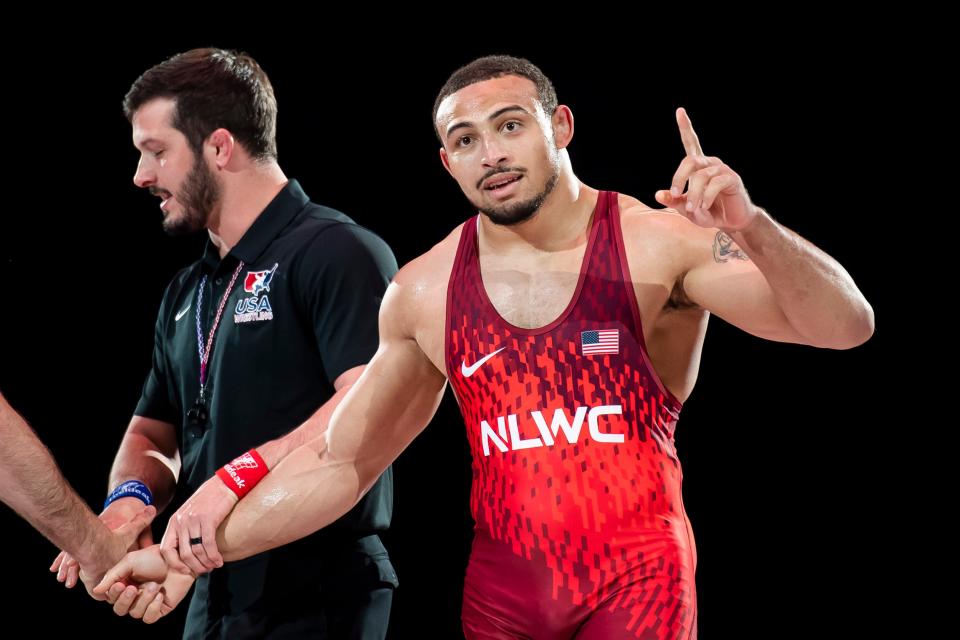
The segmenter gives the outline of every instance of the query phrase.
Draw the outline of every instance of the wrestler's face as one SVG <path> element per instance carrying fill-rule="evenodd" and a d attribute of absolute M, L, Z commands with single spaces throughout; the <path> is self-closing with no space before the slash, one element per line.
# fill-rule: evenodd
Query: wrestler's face
<path fill-rule="evenodd" d="M 161 198 L 160 208 L 163 215 L 163 228 L 168 234 L 177 235 L 197 231 L 204 228 L 220 197 L 221 187 L 216 177 L 201 155 L 194 152 L 183 133 L 171 125 L 176 102 L 170 99 L 158 98 L 142 105 L 134 114 L 132 120 L 134 145 L 141 153 L 133 182 L 139 187 L 149 189 L 151 193 Z"/>
<path fill-rule="evenodd" d="M 471 84 L 441 101 L 435 124 L 443 142 L 440 152 L 442 162 L 473 206 L 495 223 L 509 225 L 519 223 L 533 216 L 556 185 L 560 174 L 560 147 L 556 143 L 553 120 L 544 111 L 538 98 L 535 83 L 525 78 L 511 75 Z"/>

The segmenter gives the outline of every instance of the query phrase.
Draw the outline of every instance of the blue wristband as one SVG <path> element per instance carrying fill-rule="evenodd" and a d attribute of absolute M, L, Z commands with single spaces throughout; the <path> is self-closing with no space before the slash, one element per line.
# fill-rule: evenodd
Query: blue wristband
<path fill-rule="evenodd" d="M 107 498 L 104 504 L 104 509 L 117 499 L 124 497 L 135 497 L 140 499 L 147 505 L 153 504 L 153 498 L 147 486 L 143 483 L 137 480 L 130 480 L 122 483 L 113 490 Z"/>

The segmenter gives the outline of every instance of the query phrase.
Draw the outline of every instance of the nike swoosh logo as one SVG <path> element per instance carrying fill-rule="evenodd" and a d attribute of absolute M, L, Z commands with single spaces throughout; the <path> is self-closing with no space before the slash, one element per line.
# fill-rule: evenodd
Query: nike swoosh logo
<path fill-rule="evenodd" d="M 464 377 L 469 377 L 474 373 L 487 361 L 498 353 L 507 347 L 503 347 L 487 355 L 472 365 L 468 367 L 465 361 L 462 361 L 461 372 Z"/>
<path fill-rule="evenodd" d="M 190 308 L 192 304 L 193 303 L 190 303 L 183 309 L 176 314 L 175 318 L 175 322 L 180 320 L 187 312 Z"/>

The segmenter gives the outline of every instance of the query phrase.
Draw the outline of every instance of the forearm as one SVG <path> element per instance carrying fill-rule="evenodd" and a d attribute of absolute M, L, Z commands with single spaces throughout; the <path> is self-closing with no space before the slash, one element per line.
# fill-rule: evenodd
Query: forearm
<path fill-rule="evenodd" d="M 100 544 L 109 535 L 109 531 L 103 523 L 98 520 L 91 510 L 75 493 L 56 468 L 46 451 L 42 457 L 39 451 L 26 452 L 22 447 L 15 460 L 0 473 L 0 482 L 5 488 L 4 500 L 19 514 L 56 546 L 74 555 L 82 563 L 97 558 L 102 550 Z"/>
<path fill-rule="evenodd" d="M 307 442 L 284 458 L 234 509 L 218 530 L 218 547 L 226 560 L 240 559 L 303 537 L 335 521 L 356 504 L 394 460 L 424 428 L 435 412 L 445 386 L 445 378 L 424 358 L 377 354 L 355 386 L 347 395 L 333 416 L 324 437 Z M 393 352 L 416 348 L 408 344 L 393 348 Z"/>
<path fill-rule="evenodd" d="M 128 480 L 138 480 L 147 485 L 151 492 L 157 509 L 161 510 L 170 502 L 175 490 L 179 468 L 179 455 L 176 448 L 174 427 L 151 420 L 150 429 L 140 429 L 133 426 L 127 430 L 114 461 L 109 478 L 109 490 Z M 143 418 L 135 417 L 134 422 L 145 422 Z"/>
<path fill-rule="evenodd" d="M 758 208 L 758 215 L 750 225 L 741 231 L 731 232 L 730 236 L 755 264 L 767 281 L 783 313 L 794 329 L 812 345 L 833 348 L 848 348 L 863 343 L 872 335 L 874 324 L 873 310 L 848 273 L 837 261 L 797 234 L 777 223 L 764 211 Z"/>
<path fill-rule="evenodd" d="M 109 535 L 108 529 L 98 520 L 90 509 L 73 490 L 62 475 L 48 450 L 35 435 L 27 423 L 0 397 L 0 457 L 4 462 L 0 466 L 0 497 L 57 547 L 68 551 L 82 561 L 88 561 L 99 556 Z"/>
<path fill-rule="evenodd" d="M 349 511 L 361 498 L 365 492 L 360 475 L 355 467 L 348 463 L 333 463 L 323 459 L 311 446 L 303 446 L 293 451 L 245 498 L 240 502 L 218 530 L 217 539 L 218 547 L 226 561 L 238 560 L 288 543 L 306 536 L 333 522 Z"/>

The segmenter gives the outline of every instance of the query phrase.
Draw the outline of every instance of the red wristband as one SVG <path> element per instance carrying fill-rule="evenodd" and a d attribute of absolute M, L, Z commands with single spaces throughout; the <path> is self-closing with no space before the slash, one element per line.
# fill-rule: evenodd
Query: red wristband
<path fill-rule="evenodd" d="M 241 499 L 270 471 L 261 457 L 254 448 L 246 453 L 238 457 L 217 471 L 217 476 Z"/>

